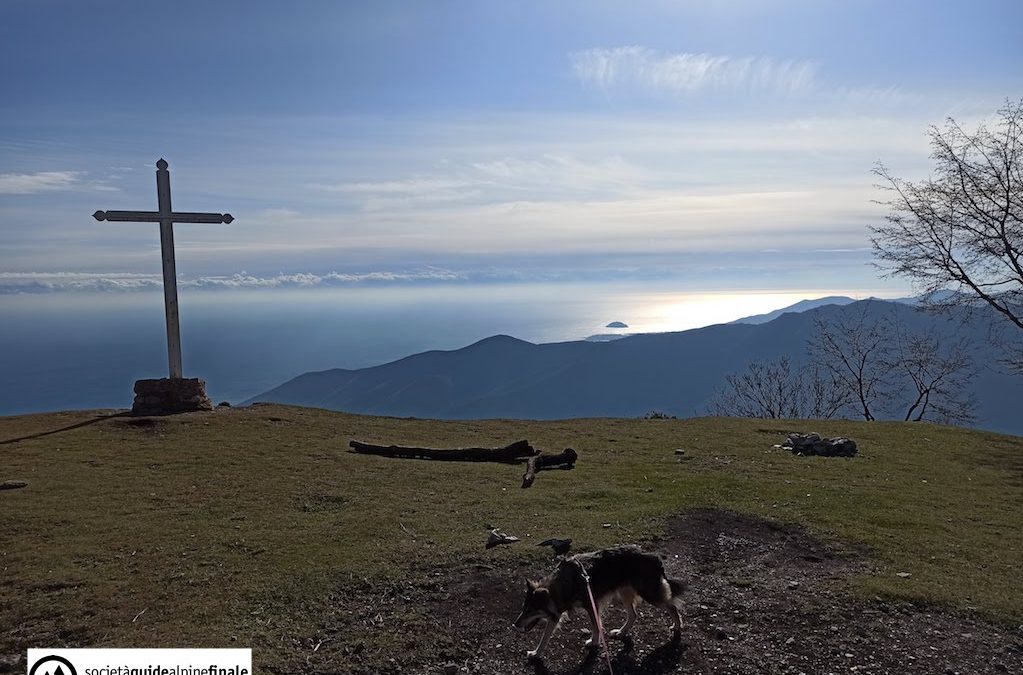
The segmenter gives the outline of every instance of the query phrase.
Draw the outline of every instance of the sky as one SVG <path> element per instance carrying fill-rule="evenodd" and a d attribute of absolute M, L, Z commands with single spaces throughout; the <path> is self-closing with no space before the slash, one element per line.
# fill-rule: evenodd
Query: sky
<path fill-rule="evenodd" d="M 159 289 L 159 240 L 153 224 L 97 223 L 90 216 L 97 209 L 155 210 L 154 164 L 161 156 L 170 162 L 175 209 L 232 213 L 233 225 L 176 225 L 177 266 L 183 289 L 254 289 L 519 283 L 650 283 L 692 292 L 755 289 L 899 293 L 905 288 L 872 268 L 867 227 L 884 217 L 871 169 L 881 160 L 897 175 L 918 180 L 930 172 L 927 128 L 951 116 L 970 127 L 990 118 L 1005 100 L 1023 97 L 1023 4 L 1016 0 L 933 1 L 721 0 L 360 2 L 1 0 L 0 10 L 0 294 Z"/>

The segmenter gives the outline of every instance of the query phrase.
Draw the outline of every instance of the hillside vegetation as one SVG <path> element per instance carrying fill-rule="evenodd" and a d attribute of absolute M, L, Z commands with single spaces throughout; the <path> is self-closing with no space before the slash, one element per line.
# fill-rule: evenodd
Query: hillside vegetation
<path fill-rule="evenodd" d="M 473 642 L 415 594 L 440 589 L 453 593 L 453 577 L 468 578 L 482 570 L 506 580 L 511 605 L 519 592 L 518 572 L 545 573 L 551 566 L 550 552 L 533 544 L 548 537 L 572 537 L 580 551 L 630 541 L 653 545 L 671 535 L 670 518 L 694 509 L 712 508 L 800 525 L 838 556 L 858 560 L 837 590 L 857 602 L 901 602 L 1007 626 L 1023 620 L 1023 438 L 925 424 L 692 419 L 691 420 L 438 421 L 368 417 L 268 404 L 161 418 L 133 418 L 94 411 L 0 418 L 0 480 L 27 481 L 18 489 L 0 491 L 0 656 L 22 653 L 28 646 L 252 646 L 258 672 L 431 668 L 472 654 Z M 430 447 L 497 446 L 527 438 L 536 447 L 550 452 L 573 446 L 581 456 L 576 470 L 543 472 L 531 489 L 520 489 L 521 467 L 502 465 L 398 460 L 346 452 L 349 439 Z M 789 430 L 848 436 L 858 441 L 860 452 L 854 459 L 800 457 L 772 447 Z M 517 665 L 537 636 L 522 637 L 510 630 L 515 608 L 495 607 L 486 629 L 488 651 Z M 520 543 L 486 552 L 483 546 L 490 525 L 522 538 Z M 488 617 L 486 596 L 453 598 Z"/>

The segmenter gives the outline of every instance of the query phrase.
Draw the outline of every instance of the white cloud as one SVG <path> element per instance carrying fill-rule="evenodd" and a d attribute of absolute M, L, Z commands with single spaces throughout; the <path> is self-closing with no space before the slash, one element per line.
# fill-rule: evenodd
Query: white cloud
<path fill-rule="evenodd" d="M 52 171 L 27 174 L 18 174 L 14 173 L 0 174 L 0 194 L 31 194 L 41 192 L 72 188 L 78 186 L 80 179 L 80 172 L 70 171 Z"/>
<path fill-rule="evenodd" d="M 0 272 L 0 294 L 23 293 L 35 293 L 65 290 L 111 291 L 156 289 L 161 287 L 161 277 L 157 275 L 128 273 L 112 273 L 100 274 L 69 272 Z"/>
<path fill-rule="evenodd" d="M 178 286 L 184 288 L 211 289 L 262 289 L 336 287 L 362 283 L 390 283 L 443 282 L 463 280 L 464 276 L 448 270 L 437 268 L 426 268 L 414 271 L 396 272 L 383 271 L 353 274 L 332 272 L 326 274 L 296 273 L 261 277 L 244 272 L 223 276 L 203 276 L 191 279 L 179 279 Z M 162 288 L 162 276 L 153 274 L 56 272 L 32 272 L 14 273 L 2 272 L 0 276 L 0 295 L 24 293 L 42 293 L 68 291 L 83 291 L 104 292 L 157 290 Z"/>
<path fill-rule="evenodd" d="M 637 86 L 657 91 L 682 92 L 693 92 L 701 89 L 754 91 L 761 90 L 791 92 L 813 88 L 817 66 L 813 62 L 802 60 L 776 60 L 765 57 L 741 57 L 687 53 L 661 54 L 641 45 L 613 48 L 598 48 L 572 53 L 571 58 L 576 75 L 584 82 L 605 89 L 620 86 Z"/>
<path fill-rule="evenodd" d="M 383 283 L 455 281 L 462 280 L 464 276 L 448 270 L 436 268 L 428 268 L 409 272 L 374 272 L 353 274 L 332 272 L 321 275 L 309 273 L 283 274 L 270 277 L 262 277 L 250 275 L 244 272 L 228 276 L 207 276 L 183 282 L 182 286 L 213 289 L 224 288 L 231 289 L 254 288 L 304 288 L 341 286 L 359 283 L 385 282 Z"/>

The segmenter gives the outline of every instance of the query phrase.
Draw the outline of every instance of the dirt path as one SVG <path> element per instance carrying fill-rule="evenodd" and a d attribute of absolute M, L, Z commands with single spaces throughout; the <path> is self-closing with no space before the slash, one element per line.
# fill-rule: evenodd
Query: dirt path
<path fill-rule="evenodd" d="M 907 603 L 853 600 L 843 591 L 843 579 L 870 564 L 866 552 L 842 551 L 817 541 L 802 529 L 721 511 L 697 510 L 673 520 L 667 538 L 645 546 L 663 555 L 669 574 L 688 579 L 681 640 L 670 639 L 670 619 L 660 610 L 644 605 L 632 639 L 611 642 L 614 673 L 717 673 L 740 674 L 785 673 L 1023 673 L 1023 628 L 1012 629 L 954 613 L 919 609 Z M 382 623 L 414 606 L 434 626 L 429 635 L 410 636 L 409 650 L 382 663 L 350 647 L 343 661 L 350 672 L 443 673 L 445 664 L 453 664 L 457 672 L 482 674 L 527 673 L 562 675 L 608 672 L 601 655 L 583 650 L 587 620 L 582 615 L 564 624 L 554 636 L 542 663 L 529 664 L 524 651 L 535 646 L 540 631 L 522 635 L 510 627 L 522 599 L 522 578 L 549 572 L 491 564 L 481 561 L 464 569 L 436 572 L 429 578 L 389 594 L 374 588 L 373 610 Z M 605 613 L 607 626 L 619 625 L 625 614 L 614 608 Z"/>

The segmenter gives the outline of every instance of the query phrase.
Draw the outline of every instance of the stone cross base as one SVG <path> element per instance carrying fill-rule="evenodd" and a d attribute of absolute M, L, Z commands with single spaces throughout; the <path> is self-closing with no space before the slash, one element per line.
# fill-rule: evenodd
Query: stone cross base
<path fill-rule="evenodd" d="M 156 415 L 206 410 L 212 410 L 213 406 L 205 390 L 205 381 L 199 378 L 163 378 L 159 379 L 145 379 L 137 380 L 134 385 L 135 396 L 131 413 L 137 415 Z"/>

